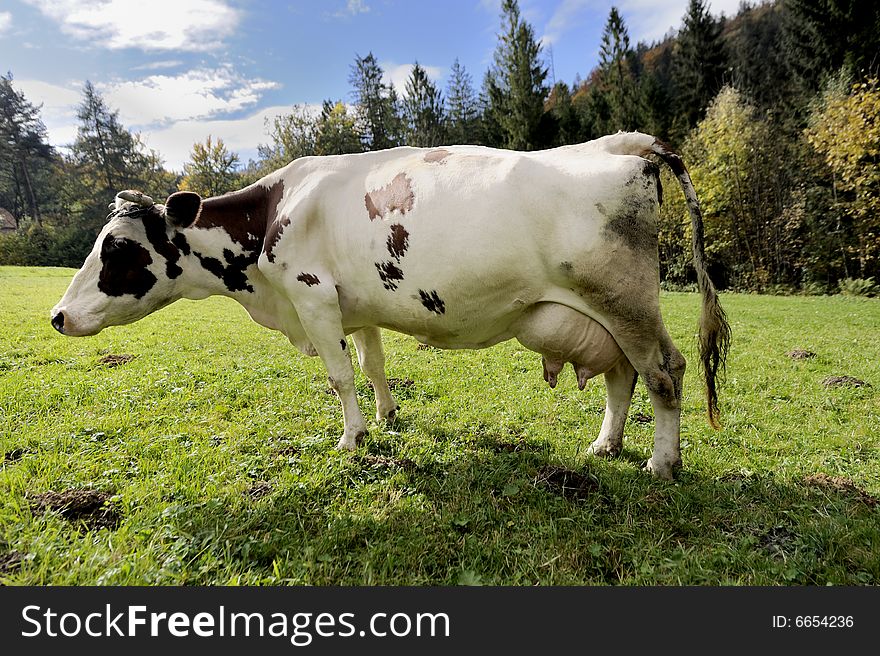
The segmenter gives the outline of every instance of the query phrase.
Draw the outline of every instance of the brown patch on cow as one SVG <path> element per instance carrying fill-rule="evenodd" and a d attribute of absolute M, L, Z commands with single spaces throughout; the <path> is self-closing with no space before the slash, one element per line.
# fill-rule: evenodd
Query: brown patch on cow
<path fill-rule="evenodd" d="M 397 290 L 398 282 L 404 279 L 402 270 L 392 262 L 388 261 L 374 263 L 383 285 L 387 290 L 393 291 Z"/>
<path fill-rule="evenodd" d="M 0 554 L 0 574 L 6 574 L 20 568 L 23 558 L 23 554 L 15 550 Z"/>
<path fill-rule="evenodd" d="M 222 228 L 233 241 L 249 252 L 259 251 L 263 246 L 268 228 L 276 219 L 278 206 L 284 193 L 284 182 L 280 180 L 268 188 L 257 184 L 238 191 L 207 199 L 202 204 L 201 212 L 194 227 L 203 229 Z"/>
<path fill-rule="evenodd" d="M 390 254 L 399 262 L 406 252 L 408 248 L 409 244 L 408 238 L 409 234 L 402 224 L 391 224 L 391 233 L 386 241 L 386 246 Z"/>
<path fill-rule="evenodd" d="M 800 349 L 795 349 L 786 353 L 786 355 L 790 358 L 794 360 L 804 360 L 811 359 L 816 357 L 816 353 L 808 350 Z"/>
<path fill-rule="evenodd" d="M 285 216 L 280 216 L 270 223 L 267 229 L 264 245 L 264 251 L 269 261 L 274 263 L 275 259 L 275 254 L 274 249 L 281 237 L 283 231 L 290 223 L 290 219 Z"/>
<path fill-rule="evenodd" d="M 244 491 L 244 495 L 255 501 L 260 499 L 270 494 L 273 488 L 269 482 L 265 481 L 257 481 L 250 487 Z"/>
<path fill-rule="evenodd" d="M 625 198 L 616 212 L 610 216 L 604 227 L 604 233 L 606 237 L 616 237 L 620 239 L 632 250 L 638 252 L 649 252 L 656 251 L 658 246 L 658 231 L 656 218 L 656 211 L 652 201 L 638 194 L 634 194 Z M 608 216 L 603 206 L 599 211 Z M 602 205 L 597 202 L 597 209 Z"/>
<path fill-rule="evenodd" d="M 549 488 L 553 492 L 561 496 L 572 499 L 581 500 L 593 496 L 599 489 L 600 485 L 595 476 L 588 474 L 587 475 L 560 467 L 549 465 L 544 465 L 538 471 L 533 483 Z"/>
<path fill-rule="evenodd" d="M 450 151 L 441 148 L 432 150 L 425 154 L 424 159 L 425 163 L 440 163 L 446 158 L 451 155 Z"/>
<path fill-rule="evenodd" d="M 423 290 L 419 290 L 420 301 L 426 309 L 439 315 L 445 314 L 445 303 L 439 296 L 437 291 L 433 290 L 429 292 Z"/>
<path fill-rule="evenodd" d="M 803 480 L 806 485 L 814 487 L 818 487 L 832 490 L 839 493 L 853 496 L 870 507 L 875 507 L 880 501 L 876 498 L 857 486 L 854 482 L 849 479 L 842 477 L 833 477 L 823 473 L 807 475 Z"/>
<path fill-rule="evenodd" d="M 138 356 L 130 354 L 111 354 L 103 357 L 98 360 L 98 363 L 106 366 L 109 368 L 116 367 L 133 361 Z"/>
<path fill-rule="evenodd" d="M 165 219 L 157 212 L 150 212 L 142 216 L 146 237 L 157 253 L 166 260 L 166 274 L 169 279 L 175 279 L 181 275 L 183 270 L 177 263 L 181 256 L 181 250 L 167 237 Z"/>
<path fill-rule="evenodd" d="M 822 381 L 822 385 L 828 388 L 839 387 L 854 387 L 858 388 L 865 387 L 870 387 L 871 385 L 865 381 L 846 375 L 841 376 L 831 376 L 827 377 Z"/>
<path fill-rule="evenodd" d="M 103 266 L 99 274 L 98 289 L 109 296 L 121 296 L 132 293 L 139 300 L 156 284 L 157 278 L 147 268 L 153 261 L 149 251 L 136 241 L 126 238 L 116 238 L 108 233 L 102 243 L 100 258 Z"/>
<path fill-rule="evenodd" d="M 316 285 L 320 284 L 320 280 L 316 275 L 309 273 L 301 272 L 296 279 L 310 287 Z"/>
<path fill-rule="evenodd" d="M 48 512 L 55 512 L 65 519 L 74 522 L 81 522 L 91 530 L 102 528 L 116 529 L 121 521 L 118 511 L 109 503 L 111 495 L 105 492 L 94 490 L 80 489 L 61 492 L 50 491 L 30 497 L 29 501 L 32 512 L 36 514 L 44 514 Z"/>
<path fill-rule="evenodd" d="M 398 173 L 389 184 L 379 189 L 367 192 L 365 196 L 365 205 L 371 221 L 380 218 L 384 219 L 389 214 L 395 211 L 404 214 L 412 209 L 414 202 L 414 194 L 410 180 L 405 173 Z"/>

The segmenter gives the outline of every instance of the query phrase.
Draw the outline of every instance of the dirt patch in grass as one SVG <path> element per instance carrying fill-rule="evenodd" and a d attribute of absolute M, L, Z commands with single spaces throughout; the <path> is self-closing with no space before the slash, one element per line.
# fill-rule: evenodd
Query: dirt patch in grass
<path fill-rule="evenodd" d="M 640 412 L 636 412 L 630 416 L 630 420 L 635 423 L 644 424 L 653 422 L 653 417 L 644 413 Z"/>
<path fill-rule="evenodd" d="M 26 454 L 30 452 L 27 448 L 16 448 L 3 453 L 3 462 L 9 462 L 7 463 L 15 462 L 19 460 Z"/>
<path fill-rule="evenodd" d="M 29 503 L 33 514 L 43 514 L 50 511 L 55 512 L 68 521 L 81 522 L 91 529 L 109 528 L 113 529 L 117 528 L 121 520 L 118 512 L 109 502 L 111 495 L 105 492 L 90 490 L 80 489 L 61 492 L 50 491 L 43 493 L 29 496 Z"/>
<path fill-rule="evenodd" d="M 408 471 L 416 470 L 417 466 L 413 460 L 406 458 L 396 458 L 387 456 L 370 454 L 365 454 L 353 459 L 368 468 L 377 469 L 399 468 Z"/>
<path fill-rule="evenodd" d="M 808 350 L 802 349 L 795 349 L 786 353 L 786 355 L 790 358 L 794 360 L 805 360 L 812 359 L 816 357 L 816 353 Z"/>
<path fill-rule="evenodd" d="M 98 363 L 107 367 L 110 368 L 122 365 L 132 361 L 138 356 L 130 354 L 109 354 L 99 359 Z"/>
<path fill-rule="evenodd" d="M 852 481 L 844 477 L 833 477 L 823 473 L 818 473 L 809 475 L 804 478 L 804 483 L 809 486 L 827 489 L 849 496 L 856 498 L 863 503 L 872 508 L 876 506 L 880 501 L 878 499 L 859 487 Z"/>
<path fill-rule="evenodd" d="M 4 574 L 12 572 L 14 570 L 19 568 L 23 559 L 23 555 L 19 552 L 14 550 L 9 552 L 0 553 L 0 574 Z"/>
<path fill-rule="evenodd" d="M 582 500 L 594 496 L 600 487 L 598 480 L 590 474 L 585 474 L 556 466 L 546 465 L 539 469 L 534 480 L 536 485 L 540 485 L 561 496 L 571 499 Z"/>
<path fill-rule="evenodd" d="M 265 481 L 257 481 L 244 492 L 246 496 L 255 501 L 260 499 L 270 494 L 273 488 L 269 482 Z"/>
<path fill-rule="evenodd" d="M 287 445 L 278 448 L 273 451 L 273 454 L 277 457 L 285 457 L 289 458 L 297 456 L 302 453 L 299 447 L 291 445 Z"/>
<path fill-rule="evenodd" d="M 865 381 L 846 375 L 841 376 L 832 376 L 826 377 L 821 384 L 827 388 L 840 387 L 854 387 L 858 388 L 865 387 L 870 387 L 871 385 Z"/>

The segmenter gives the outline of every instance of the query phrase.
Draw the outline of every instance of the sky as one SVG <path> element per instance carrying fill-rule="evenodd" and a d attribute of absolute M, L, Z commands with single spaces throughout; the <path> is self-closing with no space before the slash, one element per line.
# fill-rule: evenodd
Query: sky
<path fill-rule="evenodd" d="M 267 142 L 265 122 L 299 104 L 318 106 L 324 99 L 351 101 L 350 69 L 355 57 L 373 52 L 390 81 L 401 91 L 413 62 L 419 62 L 442 90 L 456 57 L 471 76 L 477 90 L 490 63 L 500 27 L 500 0 L 296 0 L 271 2 L 267 0 L 0 0 L 0 71 L 13 73 L 13 85 L 41 108 L 51 143 L 62 149 L 76 137 L 76 106 L 81 102 L 83 83 L 91 81 L 127 128 L 140 133 L 147 145 L 160 153 L 167 168 L 181 172 L 194 142 L 220 137 L 244 162 L 255 157 L 258 144 Z M 616 4 L 626 23 L 632 43 L 654 41 L 679 28 L 688 0 L 520 0 L 521 13 L 534 29 L 553 80 L 571 83 L 577 75 L 585 78 L 597 62 L 600 36 L 612 4 Z M 741 0 L 709 0 L 712 14 L 734 16 Z"/>

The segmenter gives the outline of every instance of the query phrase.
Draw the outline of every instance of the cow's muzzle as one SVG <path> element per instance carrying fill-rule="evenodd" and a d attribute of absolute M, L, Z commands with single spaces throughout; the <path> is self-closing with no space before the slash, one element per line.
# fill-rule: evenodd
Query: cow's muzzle
<path fill-rule="evenodd" d="M 52 325 L 59 333 L 64 334 L 64 324 L 65 320 L 64 313 L 60 311 L 54 315 L 51 320 Z"/>

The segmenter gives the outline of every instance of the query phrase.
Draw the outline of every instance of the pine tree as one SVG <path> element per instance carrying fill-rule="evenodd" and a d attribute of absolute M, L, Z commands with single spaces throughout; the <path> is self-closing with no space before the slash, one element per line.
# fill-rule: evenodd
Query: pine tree
<path fill-rule="evenodd" d="M 228 150 L 223 140 L 219 138 L 214 142 L 210 134 L 206 141 L 194 143 L 190 155 L 190 161 L 184 164 L 184 176 L 179 185 L 180 190 L 187 190 L 195 192 L 206 198 L 220 195 L 234 190 L 238 185 L 237 166 L 239 162 L 239 155 Z"/>
<path fill-rule="evenodd" d="M 687 11 L 683 19 L 683 26 L 678 35 L 678 41 L 674 59 L 675 96 L 678 113 L 686 118 L 688 127 L 693 127 L 705 114 L 707 108 L 722 86 L 726 61 L 722 43 L 720 39 L 722 24 L 711 16 L 704 0 L 690 0 Z"/>
<path fill-rule="evenodd" d="M 549 70 L 540 62 L 541 46 L 537 41 L 532 26 L 522 19 L 517 0 L 502 0 L 502 30 L 494 55 L 494 63 L 485 80 L 489 119 L 499 127 L 502 147 L 519 150 L 532 150 L 542 147 L 544 102 L 549 90 L 545 84 Z"/>
<path fill-rule="evenodd" d="M 453 63 L 451 70 L 445 98 L 446 110 L 446 130 L 449 142 L 453 144 L 480 144 L 480 113 L 479 100 L 473 87 L 471 77 L 457 59 Z"/>
<path fill-rule="evenodd" d="M 342 101 L 332 102 L 326 99 L 323 103 L 321 116 L 318 120 L 318 128 L 316 142 L 316 155 L 334 155 L 361 152 L 362 148 L 361 136 L 357 131 L 354 117 L 348 113 L 346 105 Z"/>
<path fill-rule="evenodd" d="M 639 127 L 641 116 L 636 78 L 634 70 L 635 56 L 630 44 L 628 32 L 623 19 L 616 7 L 612 7 L 601 38 L 599 65 L 601 80 L 599 90 L 605 94 L 608 110 L 608 122 L 604 125 L 597 123 L 603 134 L 624 130 L 633 130 Z"/>
<path fill-rule="evenodd" d="M 383 72 L 371 51 L 366 57 L 357 56 L 351 70 L 349 81 L 353 88 L 353 95 L 357 105 L 358 127 L 363 140 L 364 150 L 378 150 L 399 145 L 401 129 L 397 95 L 393 87 L 383 81 Z"/>
<path fill-rule="evenodd" d="M 405 141 L 410 146 L 428 147 L 440 145 L 445 141 L 443 100 L 441 93 L 429 78 L 425 69 L 416 62 L 413 67 L 405 86 L 405 95 L 402 102 Z"/>
<path fill-rule="evenodd" d="M 39 178 L 51 165 L 55 157 L 54 151 L 49 144 L 46 128 L 39 116 L 40 108 L 32 104 L 12 86 L 12 73 L 0 77 L 0 203 L 12 209 L 17 222 L 25 210 L 37 225 L 42 223 L 41 198 L 45 195 L 40 192 Z"/>

